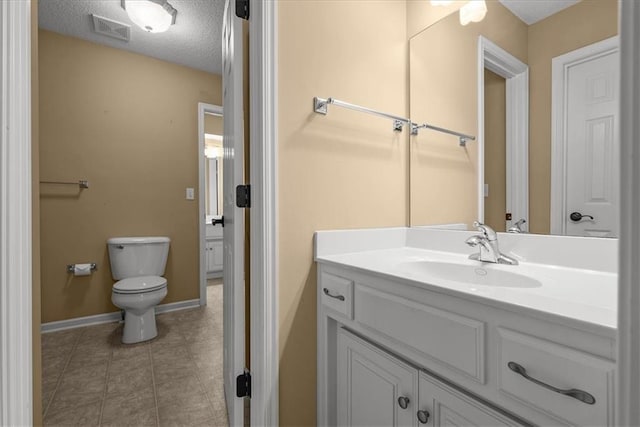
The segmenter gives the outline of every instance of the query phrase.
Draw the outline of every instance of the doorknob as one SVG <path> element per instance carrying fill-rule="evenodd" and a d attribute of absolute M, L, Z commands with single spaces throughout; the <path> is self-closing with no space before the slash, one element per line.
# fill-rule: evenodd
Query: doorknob
<path fill-rule="evenodd" d="M 594 220 L 594 217 L 590 215 L 584 215 L 579 212 L 574 212 L 570 214 L 570 219 L 575 222 L 579 222 L 580 221 L 584 218 L 589 218 L 590 220 Z"/>
<path fill-rule="evenodd" d="M 218 219 L 214 218 L 212 219 L 211 224 L 214 226 L 218 225 L 216 224 L 221 224 L 223 228 L 224 226 L 224 216 L 222 216 L 222 217 Z"/>

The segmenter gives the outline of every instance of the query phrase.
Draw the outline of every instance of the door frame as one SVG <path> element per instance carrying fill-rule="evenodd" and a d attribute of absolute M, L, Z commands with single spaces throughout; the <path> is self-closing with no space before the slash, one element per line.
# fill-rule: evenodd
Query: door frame
<path fill-rule="evenodd" d="M 618 35 L 552 58 L 552 106 L 551 157 L 551 188 L 550 211 L 550 230 L 553 235 L 566 235 L 566 222 L 567 210 L 565 201 L 566 195 L 566 163 L 567 137 L 566 133 L 568 116 L 567 111 L 567 103 L 566 82 L 568 73 L 570 68 L 585 62 L 614 52 L 619 50 L 620 41 Z"/>
<path fill-rule="evenodd" d="M 638 219 L 640 215 L 640 142 L 640 82 L 637 78 L 640 73 L 640 4 L 634 0 L 620 0 L 619 5 L 620 51 L 621 65 L 620 85 L 622 89 L 620 95 L 620 154 L 621 158 L 620 167 L 621 174 L 620 187 L 620 230 L 619 249 L 618 322 L 616 395 L 616 426 L 640 426 L 640 380 L 640 282 L 640 244 L 640 223 Z"/>
<path fill-rule="evenodd" d="M 252 381 L 251 426 L 279 426 L 279 364 L 280 360 L 278 310 L 278 215 L 277 211 L 278 195 L 278 102 L 277 71 L 278 19 L 277 15 L 278 1 L 250 0 L 251 19 L 249 24 L 250 88 L 250 179 L 252 190 L 252 206 L 250 210 L 250 304 L 251 308 L 250 329 L 250 348 Z"/>
<path fill-rule="evenodd" d="M 198 157 L 199 189 L 198 193 L 199 213 L 199 252 L 200 264 L 199 279 L 200 283 L 199 290 L 199 306 L 205 306 L 207 302 L 206 291 L 207 284 L 206 267 L 206 206 L 205 183 L 206 177 L 205 168 L 206 168 L 204 151 L 205 149 L 205 114 L 208 113 L 219 115 L 223 115 L 223 107 L 217 105 L 199 102 L 198 105 Z"/>
<path fill-rule="evenodd" d="M 529 187 L 528 164 L 529 142 L 529 69 L 527 65 L 485 37 L 479 35 L 478 40 L 477 82 L 478 90 L 478 133 L 477 137 L 478 145 L 478 222 L 484 222 L 485 185 L 485 140 L 484 133 L 485 123 L 484 110 L 485 106 L 484 73 L 485 68 L 505 78 L 506 82 L 506 211 L 512 213 L 512 221 L 506 221 L 507 228 L 514 222 L 522 218 L 528 221 L 521 227 L 525 232 L 528 228 L 529 214 Z"/>
<path fill-rule="evenodd" d="M 32 304 L 32 210 L 31 99 L 31 1 L 2 1 L 0 5 L 0 49 L 2 57 L 0 72 L 1 87 L 0 130 L 0 367 L 0 425 L 32 425 L 33 419 Z"/>

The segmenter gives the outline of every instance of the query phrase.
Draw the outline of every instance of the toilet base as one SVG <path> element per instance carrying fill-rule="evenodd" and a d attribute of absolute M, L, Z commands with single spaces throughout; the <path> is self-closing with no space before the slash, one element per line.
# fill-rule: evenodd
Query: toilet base
<path fill-rule="evenodd" d="M 132 344 L 150 340 L 157 336 L 157 331 L 155 315 L 155 307 L 152 307 L 142 314 L 137 314 L 131 311 L 125 310 L 125 316 L 123 333 L 122 338 L 122 343 L 127 344 Z"/>

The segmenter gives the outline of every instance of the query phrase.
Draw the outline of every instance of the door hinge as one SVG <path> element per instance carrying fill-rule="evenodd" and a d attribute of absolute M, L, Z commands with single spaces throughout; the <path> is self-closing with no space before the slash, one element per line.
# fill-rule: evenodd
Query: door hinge
<path fill-rule="evenodd" d="M 235 4 L 236 6 L 236 12 L 235 12 L 237 17 L 246 20 L 250 19 L 249 18 L 249 0 L 236 0 Z"/>
<path fill-rule="evenodd" d="M 243 374 L 237 376 L 236 381 L 236 396 L 240 398 L 247 397 L 251 398 L 251 376 L 250 371 L 245 369 Z"/>
<path fill-rule="evenodd" d="M 236 206 L 240 208 L 251 208 L 251 189 L 250 185 L 238 185 L 236 188 Z"/>

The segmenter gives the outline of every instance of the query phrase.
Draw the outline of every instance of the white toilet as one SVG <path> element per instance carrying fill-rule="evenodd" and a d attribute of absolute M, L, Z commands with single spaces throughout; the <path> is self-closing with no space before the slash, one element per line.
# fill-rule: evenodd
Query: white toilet
<path fill-rule="evenodd" d="M 157 331 L 155 317 L 155 307 L 167 296 L 167 280 L 161 277 L 165 271 L 170 241 L 169 237 L 122 237 L 107 239 L 112 276 L 117 281 L 112 288 L 112 303 L 125 311 L 125 321 L 122 342 L 128 344 L 136 343 L 152 339 L 157 336 Z"/>

